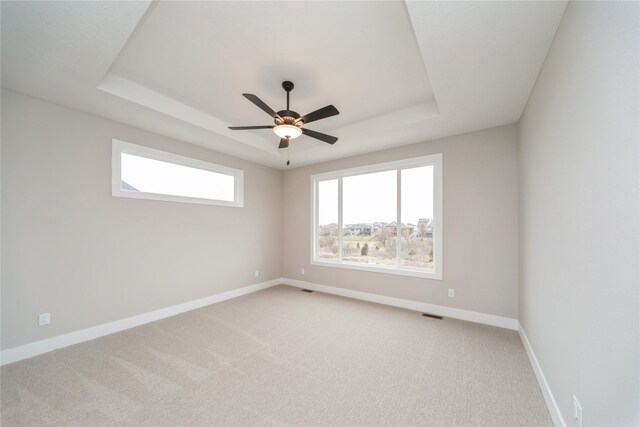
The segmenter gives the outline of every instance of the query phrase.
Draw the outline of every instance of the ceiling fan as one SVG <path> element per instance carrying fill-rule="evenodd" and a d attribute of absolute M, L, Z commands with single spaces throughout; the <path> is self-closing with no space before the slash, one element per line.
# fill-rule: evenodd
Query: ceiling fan
<path fill-rule="evenodd" d="M 242 126 L 228 127 L 232 130 L 273 129 L 274 133 L 280 137 L 280 143 L 278 148 L 287 148 L 291 139 L 294 139 L 303 134 L 333 145 L 339 138 L 301 127 L 302 125 L 339 114 L 339 111 L 332 105 L 326 106 L 303 116 L 294 111 L 289 109 L 289 93 L 294 89 L 294 84 L 289 81 L 283 81 L 282 86 L 286 92 L 287 100 L 287 109 L 276 112 L 255 95 L 244 93 L 243 96 L 272 117 L 274 118 L 274 125 L 258 126 Z"/>

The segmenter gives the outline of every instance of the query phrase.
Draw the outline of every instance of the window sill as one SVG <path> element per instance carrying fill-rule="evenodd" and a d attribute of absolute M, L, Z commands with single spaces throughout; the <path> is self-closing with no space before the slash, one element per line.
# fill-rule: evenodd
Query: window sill
<path fill-rule="evenodd" d="M 312 265 L 318 266 L 339 268 L 371 272 L 405 276 L 423 278 L 435 280 L 442 280 L 442 274 L 434 271 L 423 270 L 400 269 L 393 267 L 388 267 L 377 265 L 346 262 L 337 262 L 313 260 L 309 263 Z"/>
<path fill-rule="evenodd" d="M 112 190 L 112 196 L 117 197 L 162 201 L 187 203 L 196 204 L 214 205 L 240 208 L 244 207 L 242 201 L 229 201 L 198 198 L 154 193 L 129 191 L 116 188 Z"/>

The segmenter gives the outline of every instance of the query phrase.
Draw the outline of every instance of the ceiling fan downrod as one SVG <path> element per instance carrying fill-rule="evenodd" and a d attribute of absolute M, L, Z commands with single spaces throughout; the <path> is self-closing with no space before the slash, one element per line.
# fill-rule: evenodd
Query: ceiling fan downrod
<path fill-rule="evenodd" d="M 289 96 L 294 87 L 294 83 L 290 81 L 284 81 L 282 84 L 283 89 L 286 91 L 287 112 L 288 110 L 289 112 L 290 108 Z"/>

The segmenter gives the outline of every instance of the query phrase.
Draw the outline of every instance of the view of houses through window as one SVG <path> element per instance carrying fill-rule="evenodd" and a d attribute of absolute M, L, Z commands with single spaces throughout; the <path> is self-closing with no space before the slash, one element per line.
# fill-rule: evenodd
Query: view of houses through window
<path fill-rule="evenodd" d="M 317 181 L 316 260 L 400 268 L 413 270 L 434 269 L 434 164 L 428 164 L 423 166 L 399 168 Z"/>

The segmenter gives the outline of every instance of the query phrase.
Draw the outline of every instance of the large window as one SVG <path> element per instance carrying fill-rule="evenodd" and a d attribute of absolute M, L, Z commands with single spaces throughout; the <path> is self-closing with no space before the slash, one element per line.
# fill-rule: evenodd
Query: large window
<path fill-rule="evenodd" d="M 366 270 L 437 279 L 442 279 L 442 154 L 433 155 L 312 176 L 312 264 L 317 265 Z"/>
<path fill-rule="evenodd" d="M 239 207 L 243 207 L 243 171 L 222 166 L 113 139 L 112 150 L 112 192 L 114 196 L 194 203 L 212 204 Z"/>

